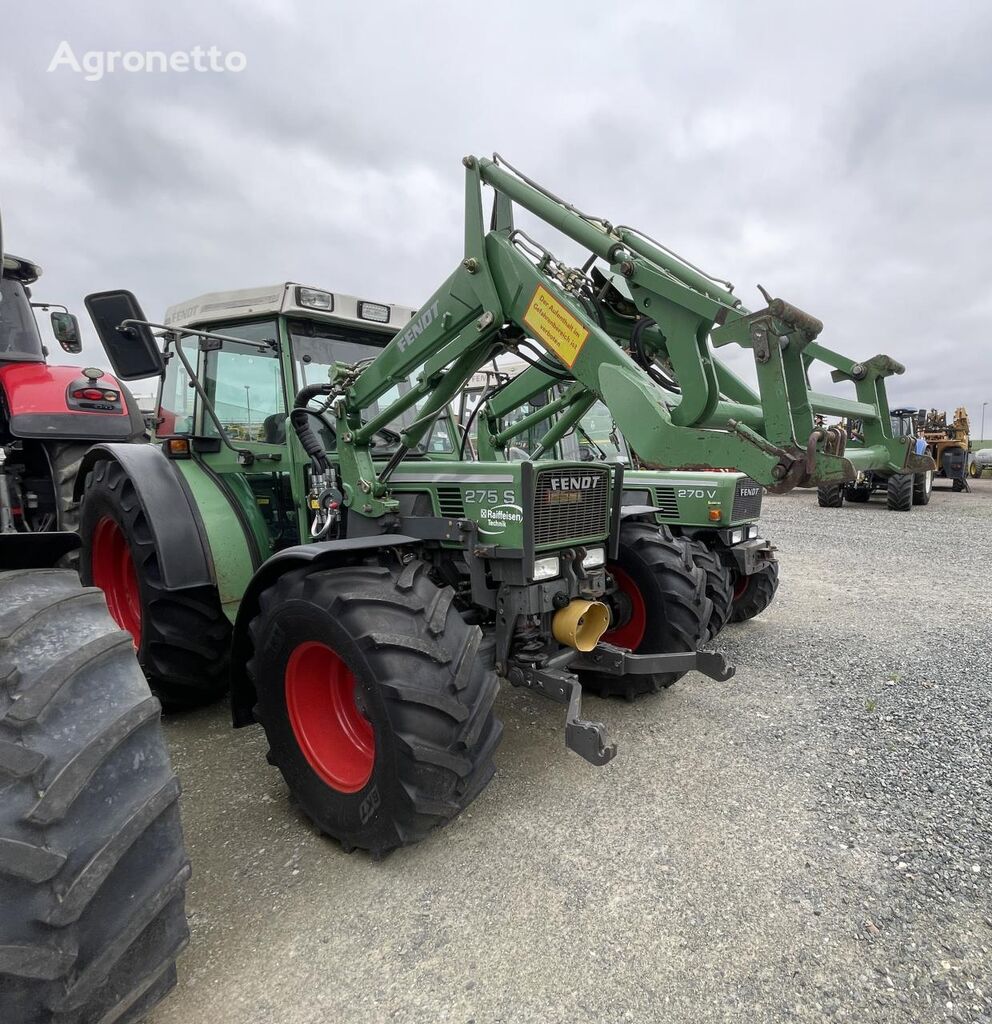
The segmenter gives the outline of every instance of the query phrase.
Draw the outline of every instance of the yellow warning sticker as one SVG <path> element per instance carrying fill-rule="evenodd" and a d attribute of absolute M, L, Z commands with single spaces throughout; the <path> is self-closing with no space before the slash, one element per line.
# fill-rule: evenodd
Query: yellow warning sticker
<path fill-rule="evenodd" d="M 542 342 L 570 368 L 573 366 L 590 333 L 573 314 L 543 286 L 539 284 L 524 315 L 524 322 L 538 339 Z"/>

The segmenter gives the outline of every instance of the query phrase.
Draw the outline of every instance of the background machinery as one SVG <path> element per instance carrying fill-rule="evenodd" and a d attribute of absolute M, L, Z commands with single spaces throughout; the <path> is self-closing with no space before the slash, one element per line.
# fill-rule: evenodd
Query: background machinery
<path fill-rule="evenodd" d="M 30 302 L 30 287 L 41 272 L 34 263 L 4 254 L 0 237 L 0 681 L 0 1021 L 32 1024 L 138 1021 L 175 984 L 175 958 L 188 940 L 183 898 L 189 871 L 178 811 L 179 783 L 171 767 L 160 724 L 160 709 L 138 667 L 131 638 L 109 615 L 103 593 L 81 585 L 75 570 L 55 568 L 78 549 L 71 485 L 83 451 L 95 440 L 129 441 L 140 428 L 124 386 L 98 370 L 48 365 Z M 81 351 L 76 319 L 63 309 L 51 315 L 56 336 L 67 353 Z"/>
<path fill-rule="evenodd" d="M 818 502 L 821 507 L 841 507 L 845 500 L 855 503 L 866 503 L 877 491 L 885 492 L 888 510 L 908 511 L 915 505 L 929 505 L 933 485 L 934 469 L 928 468 L 914 472 L 894 472 L 890 466 L 877 469 L 860 469 L 853 479 L 845 482 L 822 484 L 818 487 Z M 918 435 L 917 421 L 918 411 L 913 408 L 899 408 L 891 411 L 891 428 L 893 437 L 902 437 L 921 457 L 927 450 L 926 442 Z M 852 419 L 840 425 L 840 429 L 848 431 L 852 448 L 862 445 L 864 427 L 861 419 Z"/>
<path fill-rule="evenodd" d="M 936 463 L 936 477 L 952 480 L 952 491 L 968 490 L 967 477 L 969 458 L 969 421 L 966 408 L 960 407 L 955 410 L 953 421 L 948 425 L 946 412 L 933 409 L 925 413 L 921 410 L 918 419 L 918 427 L 927 445 L 929 453 Z"/>
<path fill-rule="evenodd" d="M 111 609 L 134 637 L 146 672 L 164 698 L 187 704 L 216 694 L 224 677 L 204 669 L 229 659 L 235 725 L 262 724 L 276 765 L 300 804 L 324 833 L 377 854 L 421 838 L 468 806 L 490 779 L 501 728 L 492 711 L 499 676 L 566 706 L 565 744 L 596 765 L 617 753 L 602 725 L 580 717 L 583 681 L 598 677 L 663 682 L 694 668 L 721 679 L 731 673 L 721 656 L 694 649 L 658 652 L 652 634 L 673 574 L 695 590 L 699 630 L 709 617 L 704 582 L 689 557 L 678 567 L 664 553 L 671 538 L 650 521 L 625 531 L 623 466 L 547 459 L 462 460 L 449 406 L 476 371 L 529 336 L 538 341 L 549 364 L 574 378 L 552 431 L 562 431 L 600 398 L 645 465 L 736 469 L 775 489 L 852 479 L 857 469 L 925 470 L 933 464 L 890 430 L 883 378 L 903 369 L 884 355 L 856 362 L 818 345 L 819 321 L 780 299 L 751 314 L 729 290 L 636 231 L 585 215 L 498 162 L 467 157 L 465 253 L 448 280 L 414 313 L 291 284 L 242 294 L 228 323 L 211 323 L 210 299 L 174 311 L 165 325 L 150 324 L 127 291 L 93 294 L 86 302 L 105 345 L 119 364 L 165 375 L 157 446 L 99 445 L 83 459 L 82 574 L 106 589 Z M 623 627 L 608 603 L 618 584 L 605 565 L 626 559 L 639 560 L 647 635 L 636 651 L 602 637 Z M 570 267 L 513 225 L 514 202 L 592 253 L 583 267 Z M 759 390 L 750 389 L 713 356 L 711 344 L 739 343 L 755 353 Z M 827 362 L 837 379 L 854 382 L 855 400 L 811 391 L 806 372 L 815 359 Z M 865 444 L 847 451 L 842 432 L 815 427 L 817 412 L 862 417 Z M 484 227 L 482 185 L 496 190 L 491 228 Z M 679 395 L 664 389 L 665 364 L 678 376 Z M 152 331 L 166 335 L 164 360 Z"/>

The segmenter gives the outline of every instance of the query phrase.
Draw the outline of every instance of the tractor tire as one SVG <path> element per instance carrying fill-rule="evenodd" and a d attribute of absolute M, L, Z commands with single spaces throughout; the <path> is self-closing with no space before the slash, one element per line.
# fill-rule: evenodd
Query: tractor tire
<path fill-rule="evenodd" d="M 758 572 L 748 576 L 736 576 L 733 604 L 730 615 L 730 621 L 736 623 L 744 622 L 762 613 L 770 605 L 776 594 L 779 582 L 779 562 L 770 560 Z"/>
<path fill-rule="evenodd" d="M 167 710 L 185 710 L 216 701 L 227 689 L 231 626 L 221 608 L 218 592 L 214 586 L 168 591 L 161 584 L 158 549 L 133 485 L 125 470 L 114 460 L 98 461 L 87 480 L 80 511 L 80 571 L 84 584 L 99 586 L 106 594 L 111 615 L 133 638 L 139 662 L 152 688 Z"/>
<path fill-rule="evenodd" d="M 83 455 L 92 447 L 92 442 L 58 442 L 45 445 L 51 469 L 58 507 L 59 522 L 58 529 L 64 531 L 77 531 L 79 524 L 79 506 L 73 499 L 73 491 Z"/>
<path fill-rule="evenodd" d="M 618 593 L 609 598 L 612 617 L 611 629 L 603 635 L 604 640 L 637 653 L 677 653 L 694 651 L 707 642 L 712 603 L 706 595 L 706 572 L 695 564 L 690 548 L 683 540 L 674 538 L 668 528 L 636 520 L 628 520 L 621 526 L 619 558 L 606 567 L 618 584 Z M 670 686 L 683 676 L 684 672 L 657 673 L 644 675 L 614 676 L 593 671 L 579 672 L 583 689 L 603 697 L 614 696 L 631 700 L 642 694 L 655 693 Z"/>
<path fill-rule="evenodd" d="M 929 504 L 932 492 L 933 478 L 933 471 L 925 471 L 925 472 L 914 474 L 913 479 L 913 505 L 924 506 Z"/>
<path fill-rule="evenodd" d="M 899 473 L 891 475 L 887 481 L 887 506 L 889 510 L 898 511 L 910 511 L 913 505 L 914 483 L 914 474 Z"/>
<path fill-rule="evenodd" d="M 977 461 L 972 461 L 968 467 L 968 475 L 974 479 L 980 478 L 982 474 L 982 468 Z"/>
<path fill-rule="evenodd" d="M 817 489 L 818 503 L 820 507 L 826 507 L 837 508 L 842 507 L 845 495 L 843 485 L 837 484 L 831 484 L 829 485 L 820 485 Z"/>
<path fill-rule="evenodd" d="M 100 591 L 82 587 L 76 574 L 62 569 L 0 573 L 0 676 L 8 680 L 0 706 L 0 1019 L 11 1024 L 90 1024 L 97 1021 L 124 1024 L 139 1021 L 176 984 L 175 959 L 189 941 L 183 899 L 190 868 L 183 842 L 178 803 L 180 787 L 170 763 L 160 723 L 160 707 L 140 673 L 129 637 L 115 627 Z"/>
<path fill-rule="evenodd" d="M 703 570 L 706 578 L 705 593 L 712 606 L 707 628 L 706 643 L 719 634 L 729 619 L 732 605 L 734 588 L 732 571 L 729 566 L 723 563 L 717 554 L 702 541 L 680 538 L 683 543 L 688 545 L 692 559 L 696 566 Z"/>
<path fill-rule="evenodd" d="M 363 848 L 378 857 L 396 847 L 421 841 L 434 828 L 449 823 L 479 795 L 494 775 L 493 757 L 503 729 L 491 710 L 500 684 L 494 670 L 494 650 L 477 626 L 467 624 L 453 603 L 454 590 L 434 585 L 423 562 L 413 561 L 395 570 L 376 564 L 290 571 L 260 595 L 260 611 L 249 626 L 254 650 L 247 669 L 258 694 L 254 717 L 263 725 L 270 747 L 269 760 L 280 770 L 293 797 L 321 831 L 339 841 L 345 849 Z"/>
<path fill-rule="evenodd" d="M 963 478 L 954 478 L 952 482 L 952 492 L 961 492 L 965 490 L 966 482 Z"/>
<path fill-rule="evenodd" d="M 871 487 L 864 487 L 851 486 L 844 489 L 844 497 L 847 501 L 855 503 L 867 503 L 871 496 Z"/>

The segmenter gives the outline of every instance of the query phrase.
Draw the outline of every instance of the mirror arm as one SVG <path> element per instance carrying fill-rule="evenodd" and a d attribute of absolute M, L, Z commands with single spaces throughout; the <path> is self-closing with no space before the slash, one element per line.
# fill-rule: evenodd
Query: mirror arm
<path fill-rule="evenodd" d="M 281 461 L 281 455 L 257 455 L 248 449 L 236 448 L 219 419 L 205 391 L 182 350 L 180 339 L 176 335 L 181 331 L 186 334 L 194 334 L 198 332 L 176 330 L 165 327 L 160 328 L 173 336 L 177 344 L 171 349 L 179 358 L 196 393 L 200 398 L 206 411 L 225 446 L 235 454 L 242 465 L 250 465 L 256 460 Z M 124 331 L 129 329 L 127 325 L 138 321 L 124 321 L 118 329 Z M 151 327 L 159 327 L 162 325 L 146 324 Z"/>

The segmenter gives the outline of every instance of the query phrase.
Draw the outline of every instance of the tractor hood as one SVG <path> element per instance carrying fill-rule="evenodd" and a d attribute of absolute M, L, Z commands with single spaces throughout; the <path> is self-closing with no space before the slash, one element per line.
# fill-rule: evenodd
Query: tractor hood
<path fill-rule="evenodd" d="M 113 376 L 105 374 L 94 380 L 87 378 L 80 367 L 56 366 L 39 363 L 13 363 L 0 366 L 0 395 L 4 408 L 0 416 L 0 428 L 6 420 L 7 431 L 15 438 L 105 440 L 128 440 L 140 434 L 144 428 L 140 415 L 127 393 Z M 83 391 L 91 392 L 88 396 L 81 395 Z"/>
<path fill-rule="evenodd" d="M 659 520 L 677 523 L 683 526 L 722 527 L 755 521 L 760 515 L 764 487 L 745 474 L 733 472 L 692 472 L 646 470 L 626 472 L 624 476 L 624 505 L 654 505 L 658 510 Z"/>

